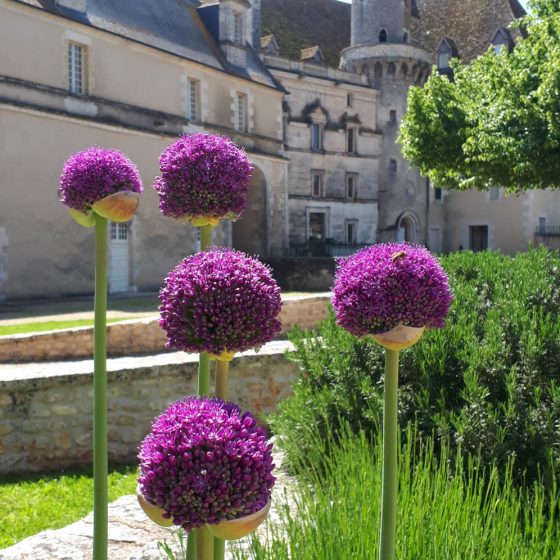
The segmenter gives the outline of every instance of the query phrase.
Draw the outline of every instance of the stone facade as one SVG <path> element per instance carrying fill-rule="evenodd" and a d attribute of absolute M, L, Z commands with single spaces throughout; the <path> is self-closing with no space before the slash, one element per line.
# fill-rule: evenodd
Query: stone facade
<path fill-rule="evenodd" d="M 164 147 L 180 134 L 200 131 L 227 134 L 245 148 L 255 167 L 248 210 L 238 223 L 222 225 L 215 238 L 218 244 L 230 245 L 263 257 L 281 254 L 287 243 L 287 166 L 282 143 L 282 100 L 284 91 L 266 69 L 249 43 L 234 47 L 245 57 L 242 67 L 235 66 L 219 52 L 219 43 L 205 27 L 196 0 L 165 0 L 156 4 L 146 0 L 124 4 L 88 1 L 81 13 L 59 2 L 0 0 L 0 47 L 13 55 L 0 59 L 0 168 L 0 233 L 0 291 L 9 299 L 91 293 L 93 286 L 93 232 L 75 225 L 57 199 L 58 181 L 64 160 L 72 153 L 94 144 L 121 150 L 138 165 L 145 187 L 139 211 L 127 228 L 125 246 L 113 247 L 109 275 L 125 274 L 124 287 L 109 283 L 113 291 L 152 291 L 160 288 L 165 274 L 185 255 L 197 251 L 196 230 L 160 216 L 156 192 L 150 187 L 158 171 L 158 157 Z M 69 45 L 81 48 L 80 92 L 68 91 L 77 85 L 69 82 Z M 245 38 L 253 37 L 250 9 L 244 21 Z M 246 126 L 240 127 L 237 116 L 239 98 L 242 102 Z M 224 2 L 223 13 L 240 2 Z M 30 43 L 28 37 L 40 38 Z"/>
<path fill-rule="evenodd" d="M 92 396 L 93 362 L 88 361 L 22 365 L 4 365 L 0 388 L 0 474 L 56 470 L 74 465 L 90 464 L 92 455 Z M 153 418 L 171 402 L 186 395 L 196 393 L 198 356 L 180 352 L 142 358 L 119 358 L 108 362 L 108 399 L 109 459 L 113 462 L 134 462 L 138 445 L 148 431 Z M 264 346 L 258 354 L 251 351 L 232 361 L 230 369 L 230 398 L 244 410 L 250 410 L 257 414 L 271 412 L 281 400 L 289 396 L 291 384 L 296 378 L 298 365 L 284 358 L 284 353 L 290 346 L 285 342 L 273 342 Z"/>
<path fill-rule="evenodd" d="M 290 61 L 278 56 L 263 55 L 263 60 L 276 78 L 289 92 L 284 101 L 284 134 L 285 152 L 290 161 L 288 175 L 289 242 L 292 256 L 320 256 L 320 250 L 329 249 L 330 256 L 336 256 L 354 246 L 375 243 L 377 227 L 378 167 L 382 138 L 378 130 L 377 102 L 378 92 L 370 88 L 364 76 L 307 63 Z"/>

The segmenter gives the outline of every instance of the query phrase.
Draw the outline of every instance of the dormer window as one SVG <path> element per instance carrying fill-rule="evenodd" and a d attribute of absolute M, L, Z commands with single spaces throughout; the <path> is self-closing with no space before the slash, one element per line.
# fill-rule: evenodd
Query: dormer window
<path fill-rule="evenodd" d="M 449 52 L 440 52 L 437 56 L 437 65 L 438 69 L 442 70 L 451 68 L 449 64 L 451 57 Z"/>
<path fill-rule="evenodd" d="M 235 12 L 233 18 L 233 41 L 238 44 L 243 44 L 243 18 L 242 14 Z"/>
<path fill-rule="evenodd" d="M 382 43 L 386 43 L 387 41 L 387 33 L 385 29 L 382 29 L 379 34 L 379 42 Z"/>
<path fill-rule="evenodd" d="M 446 37 L 441 41 L 436 53 L 436 62 L 438 70 L 441 74 L 451 74 L 451 67 L 450 62 L 453 57 L 458 57 L 458 51 L 456 46 L 452 39 Z"/>
<path fill-rule="evenodd" d="M 261 39 L 261 51 L 267 55 L 280 56 L 280 51 L 279 46 L 273 34 L 266 36 Z"/>
<path fill-rule="evenodd" d="M 513 49 L 514 43 L 510 33 L 507 29 L 503 28 L 499 28 L 496 32 L 491 42 L 494 48 L 494 52 L 497 54 L 508 53 Z"/>
<path fill-rule="evenodd" d="M 319 46 L 315 46 L 303 49 L 302 48 L 300 57 L 301 61 L 305 63 L 309 63 L 319 65 L 324 65 L 324 57 Z"/>

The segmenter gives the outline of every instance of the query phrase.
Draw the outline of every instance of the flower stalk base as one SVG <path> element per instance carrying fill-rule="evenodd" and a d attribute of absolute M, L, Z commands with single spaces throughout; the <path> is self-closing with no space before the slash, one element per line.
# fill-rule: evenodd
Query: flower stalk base
<path fill-rule="evenodd" d="M 396 536 L 397 482 L 397 410 L 398 388 L 398 372 L 399 350 L 385 349 L 385 358 L 384 401 L 383 426 L 383 454 L 382 487 L 382 505 L 380 535 L 380 543 L 379 560 L 395 560 Z"/>

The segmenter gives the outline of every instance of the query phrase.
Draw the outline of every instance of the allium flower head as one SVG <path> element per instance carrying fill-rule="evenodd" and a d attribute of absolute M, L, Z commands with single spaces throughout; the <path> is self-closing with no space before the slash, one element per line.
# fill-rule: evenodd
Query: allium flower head
<path fill-rule="evenodd" d="M 84 214 L 90 213 L 94 204 L 112 195 L 125 192 L 140 193 L 143 189 L 140 175 L 136 167 L 128 158 L 118 151 L 93 146 L 84 151 L 73 154 L 65 163 L 61 177 L 59 190 L 61 201 L 69 208 Z"/>
<path fill-rule="evenodd" d="M 207 220 L 214 225 L 219 219 L 226 218 L 237 219 L 247 206 L 247 198 L 252 166 L 244 151 L 228 139 L 217 135 L 195 134 L 179 138 L 167 147 L 160 156 L 161 176 L 157 177 L 154 186 L 160 197 L 160 209 L 163 214 L 170 217 L 187 220 L 196 225 L 203 225 L 203 221 Z"/>
<path fill-rule="evenodd" d="M 271 340 L 281 327 L 277 317 L 281 308 L 280 290 L 272 276 L 269 268 L 256 259 L 234 250 L 215 248 L 188 257 L 179 263 L 168 275 L 160 292 L 160 324 L 168 336 L 167 347 L 193 352 L 208 352 L 217 356 L 227 353 L 244 351 L 261 345 Z"/>
<path fill-rule="evenodd" d="M 213 524 L 250 515 L 264 508 L 267 504 L 274 484 L 272 454 L 272 444 L 268 443 L 264 429 L 258 426 L 250 413 L 241 414 L 237 406 L 218 399 L 190 397 L 174 403 L 154 421 L 151 432 L 141 444 L 139 450 L 140 468 L 139 481 L 141 494 L 150 503 L 164 510 L 167 517 L 172 517 L 175 525 L 181 526 L 188 531 L 208 523 Z"/>
<path fill-rule="evenodd" d="M 386 332 L 401 324 L 410 327 L 443 327 L 452 298 L 446 274 L 434 256 L 425 248 L 405 243 L 390 243 L 376 245 L 363 249 L 354 255 L 339 262 L 333 289 L 332 302 L 338 324 L 355 335 L 361 336 Z"/>

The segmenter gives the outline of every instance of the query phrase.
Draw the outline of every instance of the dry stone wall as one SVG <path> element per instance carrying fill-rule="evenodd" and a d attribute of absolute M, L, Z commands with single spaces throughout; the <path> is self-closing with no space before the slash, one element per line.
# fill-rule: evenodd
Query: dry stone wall
<path fill-rule="evenodd" d="M 90 357 L 93 351 L 93 328 L 83 327 L 73 329 L 36 334 L 31 334 L 0 337 L 0 363 L 38 362 L 52 360 L 60 360 Z M 108 355 L 113 356 L 127 356 L 161 352 L 165 349 L 166 337 L 159 325 L 157 316 L 145 319 L 126 321 L 108 326 L 107 341 Z M 283 300 L 280 318 L 282 330 L 278 337 L 283 337 L 289 329 L 296 325 L 305 328 L 311 328 L 327 317 L 329 296 L 325 294 L 294 297 Z"/>
<path fill-rule="evenodd" d="M 4 365 L 0 377 L 0 474 L 45 471 L 92 463 L 92 397 L 93 363 L 89 360 L 81 362 L 64 362 L 45 364 L 41 367 L 36 364 Z M 138 445 L 148 431 L 154 417 L 165 409 L 170 402 L 196 392 L 197 366 L 198 356 L 179 352 L 146 357 L 119 358 L 108 361 L 109 456 L 112 462 L 134 462 Z M 269 343 L 257 354 L 251 351 L 233 361 L 230 370 L 230 398 L 244 409 L 258 414 L 272 411 L 280 401 L 290 395 L 290 388 L 297 374 L 297 365 L 283 357 L 290 343 L 278 341 Z"/>

